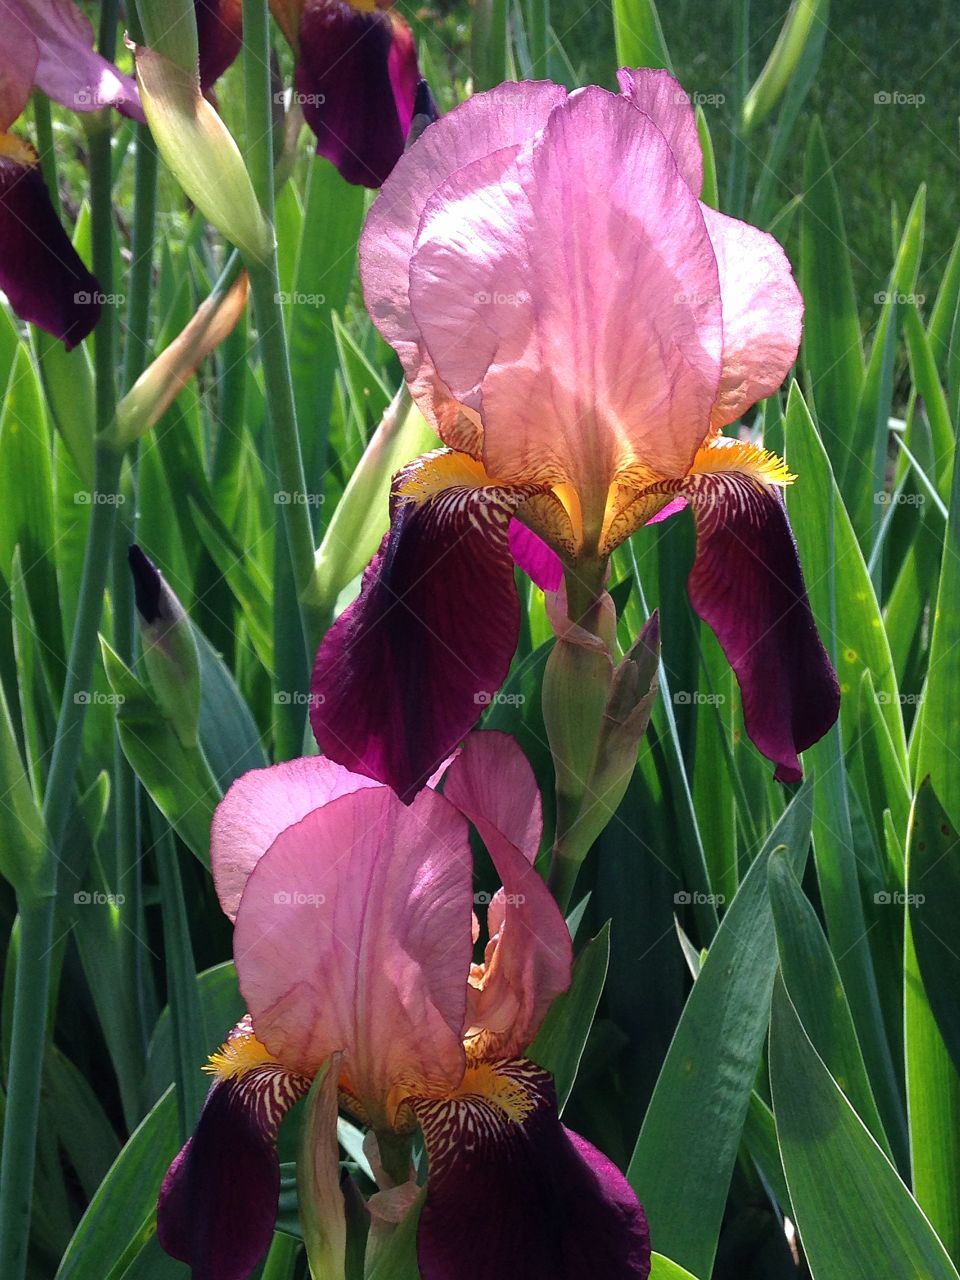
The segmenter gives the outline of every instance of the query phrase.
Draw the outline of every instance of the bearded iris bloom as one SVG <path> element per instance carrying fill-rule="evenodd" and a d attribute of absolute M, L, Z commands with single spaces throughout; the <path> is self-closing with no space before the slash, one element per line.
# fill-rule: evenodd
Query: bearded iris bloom
<path fill-rule="evenodd" d="M 214 1080 L 195 1134 L 171 1167 L 161 1191 L 157 1224 L 164 1249 L 192 1265 L 195 1280 L 242 1280 L 271 1243 L 279 1182 L 275 1139 L 280 1120 L 326 1065 L 330 1097 L 312 1139 L 311 1161 L 327 1173 L 314 1181 L 328 1193 L 312 1211 L 323 1219 L 326 1239 L 343 1242 L 343 1210 L 337 1175 L 336 1103 L 376 1133 L 381 1145 L 420 1128 L 429 1161 L 427 1191 L 418 1226 L 417 1254 L 423 1280 L 460 1280 L 467 1257 L 474 1280 L 563 1280 L 584 1275 L 647 1277 L 650 1245 L 643 1211 L 619 1170 L 588 1143 L 561 1126 L 551 1075 L 522 1056 L 551 1003 L 570 983 L 571 947 L 565 920 L 533 866 L 542 833 L 540 798 L 530 767 L 513 740 L 499 733 L 473 734 L 445 772 L 442 796 L 430 785 L 406 808 L 390 790 L 322 758 L 302 759 L 247 774 L 233 786 L 215 814 L 211 862 L 221 905 L 235 923 L 234 951 L 240 987 L 250 1013 L 210 1062 Z M 472 960 L 478 935 L 468 821 L 482 837 L 504 885 L 486 909 L 487 940 L 481 963 Z"/>
<path fill-rule="evenodd" d="M 623 71 L 619 96 L 593 86 L 570 94 L 549 82 L 506 84 L 471 99 L 431 126 L 398 164 L 369 214 L 359 250 L 366 303 L 376 326 L 398 353 L 413 395 L 447 447 L 414 461 L 394 478 L 390 532 L 366 573 L 359 598 L 331 627 L 316 660 L 312 722 L 322 751 L 353 769 L 388 782 L 407 800 L 470 726 L 508 671 L 520 624 L 511 551 L 539 577 L 555 552 L 563 564 L 570 599 L 597 600 L 609 554 L 640 526 L 689 504 L 696 523 L 698 547 L 688 586 L 693 607 L 714 630 L 740 681 L 747 732 L 786 782 L 802 776 L 797 754 L 825 733 L 838 715 L 838 683 L 815 628 L 780 488 L 793 479 L 781 461 L 760 448 L 719 434 L 755 403 L 777 389 L 797 356 L 803 307 L 788 261 L 774 237 L 702 204 L 703 162 L 692 105 L 675 80 L 664 71 Z"/>
<path fill-rule="evenodd" d="M 392 0 L 271 0 L 271 10 L 296 55 L 295 92 L 305 118 L 317 139 L 316 152 L 330 160 L 347 182 L 374 188 L 381 186 L 402 154 L 414 113 L 415 94 L 420 80 L 414 36 L 407 23 L 392 10 Z"/>
<path fill-rule="evenodd" d="M 23 111 L 34 87 L 72 111 L 90 112 L 111 106 L 136 119 L 143 119 L 134 82 L 93 50 L 93 28 L 72 0 L 4 0 L 4 33 L 0 53 L 0 285 L 16 314 L 63 341 L 68 351 L 89 334 L 100 315 L 99 286 L 74 249 L 54 209 L 40 169 L 39 159 L 31 144 L 8 131 Z"/>

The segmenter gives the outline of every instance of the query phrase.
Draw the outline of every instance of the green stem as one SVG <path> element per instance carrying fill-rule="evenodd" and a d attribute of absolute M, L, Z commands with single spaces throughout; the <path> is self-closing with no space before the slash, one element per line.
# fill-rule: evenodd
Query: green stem
<path fill-rule="evenodd" d="M 57 874 L 65 853 L 64 840 L 79 759 L 86 700 L 76 696 L 90 687 L 97 650 L 97 636 L 113 538 L 116 504 L 111 502 L 94 503 L 92 509 L 79 601 L 44 801 L 44 815 L 48 839 L 50 896 L 34 904 L 21 904 L 21 950 L 17 973 L 0 1172 L 0 1274 L 7 1280 L 22 1280 L 25 1273 L 35 1161 L 40 1082 L 50 975 Z M 100 449 L 96 454 L 95 491 L 100 494 L 117 493 L 121 455 Z"/>
<path fill-rule="evenodd" d="M 52 943 L 59 867 L 68 853 L 64 843 L 80 756 L 87 699 L 77 696 L 90 690 L 97 652 L 97 637 L 112 550 L 117 503 L 109 499 L 118 493 L 122 454 L 99 447 L 95 453 L 94 492 L 78 605 L 42 812 L 48 837 L 49 895 L 35 903 L 21 903 L 21 951 L 17 974 L 0 1171 L 0 1274 L 7 1280 L 22 1280 L 26 1269 L 35 1165 L 41 1070 L 52 959 Z M 104 112 L 90 121 L 93 266 L 103 292 L 112 293 L 113 237 L 109 120 Z M 97 418 L 100 428 L 112 419 L 115 402 L 116 309 L 105 305 L 94 334 Z"/>
<path fill-rule="evenodd" d="M 59 190 L 53 134 L 50 101 L 43 93 L 36 91 L 33 96 L 33 104 L 38 154 L 40 159 L 41 171 L 54 209 L 59 219 L 61 212 Z"/>

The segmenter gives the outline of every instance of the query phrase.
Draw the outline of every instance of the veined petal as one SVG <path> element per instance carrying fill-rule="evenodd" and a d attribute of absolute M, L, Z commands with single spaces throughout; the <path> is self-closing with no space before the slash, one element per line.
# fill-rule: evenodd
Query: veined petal
<path fill-rule="evenodd" d="M 717 259 L 723 315 L 723 354 L 720 386 L 711 416 L 711 427 L 717 430 L 737 419 L 758 400 L 772 394 L 780 386 L 796 359 L 801 337 L 804 304 L 784 250 L 773 236 L 755 227 L 703 206 L 702 211 Z"/>
<path fill-rule="evenodd" d="M 532 1041 L 551 1003 L 569 986 L 572 960 L 571 940 L 562 912 L 533 864 L 538 851 L 542 826 L 540 795 L 532 769 L 516 742 L 505 733 L 473 732 L 445 775 L 443 795 L 473 823 L 491 856 L 503 886 L 488 905 L 487 924 L 490 937 L 482 970 L 474 973 L 469 996 L 467 1034 L 472 1037 L 472 1055 L 515 1055 Z"/>
<path fill-rule="evenodd" d="M 693 194 L 699 198 L 703 183 L 703 159 L 694 110 L 688 95 L 673 75 L 665 70 L 649 68 L 630 69 L 621 67 L 616 75 L 622 93 L 636 107 L 650 117 L 667 140 L 680 171 Z"/>
<path fill-rule="evenodd" d="M 778 486 L 792 479 L 782 461 L 756 447 L 720 437 L 699 453 L 690 476 L 674 488 L 688 497 L 697 525 L 697 553 L 688 583 L 690 600 L 698 614 L 711 626 L 735 672 L 741 688 L 745 728 L 760 751 L 777 764 L 776 778 L 792 783 L 803 777 L 798 754 L 821 738 L 837 720 L 840 693 L 837 678 L 815 627 L 793 535 Z"/>
<path fill-rule="evenodd" d="M 16 314 L 63 341 L 68 351 L 89 334 L 100 316 L 99 286 L 95 277 L 88 271 L 70 241 L 53 208 L 34 149 L 11 134 L 0 134 L 0 285 Z"/>
<path fill-rule="evenodd" d="M 311 720 L 321 751 L 348 767 L 392 786 L 405 801 L 410 799 L 474 724 L 506 676 L 515 649 L 519 627 L 519 609 L 507 531 L 514 509 L 528 497 L 534 486 L 500 486 L 489 478 L 480 465 L 463 454 L 440 451 L 417 460 L 395 477 L 392 525 L 377 555 L 365 573 L 360 595 L 328 632 L 319 651 L 313 677 Z"/>
<path fill-rule="evenodd" d="M 590 86 L 556 107 L 538 135 L 524 148 L 501 150 L 457 171 L 431 198 L 423 213 L 410 272 L 413 313 L 438 373 L 458 400 L 482 412 L 484 464 L 493 475 L 554 485 L 568 481 L 580 496 L 587 541 L 596 548 L 610 483 L 627 467 L 645 468 L 653 475 L 685 475 L 706 430 L 719 379 L 722 333 L 716 260 L 697 201 L 681 176 L 668 143 L 654 123 L 625 99 Z"/>
<path fill-rule="evenodd" d="M 367 216 L 359 251 L 365 301 L 375 324 L 400 357 L 418 404 L 448 446 L 478 455 L 482 434 L 477 422 L 469 432 L 459 406 L 437 375 L 422 345 L 420 332 L 409 307 L 410 263 L 420 219 L 429 197 L 454 171 L 492 151 L 526 140 L 541 127 L 554 107 L 567 96 L 563 88 L 546 82 L 502 85 L 472 97 L 435 122 L 395 167 Z"/>
<path fill-rule="evenodd" d="M 443 1092 L 461 1078 L 464 1062 L 462 1035 L 471 952 L 472 862 L 465 820 L 446 799 L 428 788 L 406 807 L 384 786 L 342 795 L 283 831 L 250 875 L 237 914 L 233 948 L 239 981 L 260 1038 L 279 1059 L 308 1075 L 334 1053 L 343 1051 L 343 1075 L 372 1124 L 391 1124 L 405 1086 Z"/>
<path fill-rule="evenodd" d="M 349 771 L 334 761 L 323 757 L 304 757 L 248 772 L 234 782 L 216 809 L 211 828 L 211 865 L 214 881 L 222 909 L 234 921 L 242 893 L 251 872 L 282 831 L 339 796 L 377 785 L 372 779 Z"/>
<path fill-rule="evenodd" d="M 419 1221 L 417 1251 L 422 1280 L 461 1280 L 467 1258 L 471 1280 L 580 1280 L 589 1275 L 620 1280 L 644 1280 L 650 1269 L 650 1244 L 645 1214 L 622 1174 L 603 1154 L 561 1125 L 551 1075 L 527 1060 L 516 1059 L 481 1063 L 469 1069 L 457 1093 L 441 1099 L 418 1099 L 412 1104 L 422 1127 L 430 1163 L 427 1196 Z"/>
<path fill-rule="evenodd" d="M 199 69 L 201 90 L 204 94 L 234 62 L 242 46 L 242 0 L 195 0 L 199 59 Z"/>
<path fill-rule="evenodd" d="M 508 532 L 510 551 L 515 561 L 539 588 L 545 591 L 558 591 L 563 579 L 563 566 L 561 560 L 547 543 L 519 520 L 515 518 L 511 521 Z"/>
<path fill-rule="evenodd" d="M 143 117 L 135 82 L 93 50 L 93 29 L 90 22 L 72 0 L 4 0 L 3 10 L 5 23 L 4 40 L 21 40 L 24 33 L 35 40 L 39 54 L 34 83 L 53 100 L 72 110 L 87 112 L 110 106 L 130 117 L 142 121 Z"/>
<path fill-rule="evenodd" d="M 191 1266 L 193 1280 L 246 1280 L 269 1247 L 273 1233 L 280 1182 L 279 1163 L 275 1145 L 279 1125 L 287 1110 L 308 1091 L 310 1080 L 284 1069 L 254 1036 L 249 1018 L 244 1018 L 211 1061 L 215 1079 L 198 1122 L 197 1129 L 171 1165 L 160 1190 L 157 1214 L 158 1240 L 167 1253 Z"/>
<path fill-rule="evenodd" d="M 299 25 L 300 57 L 294 78 L 304 116 L 317 138 L 317 152 L 330 160 L 349 183 L 371 187 L 381 186 L 401 156 L 413 115 L 415 91 L 420 78 L 413 34 L 402 18 L 378 8 L 360 9 L 343 0 L 306 0 Z"/>

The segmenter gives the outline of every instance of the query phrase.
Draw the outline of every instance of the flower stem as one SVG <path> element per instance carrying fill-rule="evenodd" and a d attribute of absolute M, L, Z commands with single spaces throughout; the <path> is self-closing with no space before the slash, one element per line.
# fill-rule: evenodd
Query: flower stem
<path fill-rule="evenodd" d="M 275 607 L 281 625 L 289 627 L 298 614 L 307 665 L 320 638 L 321 625 L 314 599 L 314 567 L 315 551 L 282 306 L 280 299 L 276 247 L 265 263 L 247 263 L 265 382 L 267 403 L 280 491 L 285 495 L 280 505 L 292 573 L 278 580 Z M 266 0 L 243 0 L 245 98 L 247 107 L 246 157 L 254 189 L 268 222 L 274 222 L 274 159 L 269 37 Z M 302 708 L 293 699 L 282 705 L 298 723 L 302 718 Z M 295 738 L 297 726 L 291 726 Z"/>
<path fill-rule="evenodd" d="M 20 902 L 21 938 L 17 971 L 0 1170 L 0 1274 L 7 1280 L 22 1280 L 26 1270 L 35 1164 L 40 1087 L 50 985 L 58 872 L 68 853 L 63 840 L 71 812 L 87 699 L 76 696 L 90 689 L 97 651 L 97 637 L 111 556 L 117 502 L 93 500 L 78 605 L 42 812 L 47 831 L 48 895 L 36 902 Z M 103 292 L 112 293 L 113 237 L 109 119 L 105 115 L 92 117 L 90 131 L 93 268 Z M 105 305 L 94 334 L 97 420 L 101 428 L 112 419 L 115 403 L 116 309 Z M 94 493 L 105 496 L 117 494 L 123 455 L 101 447 L 95 452 Z"/>
<path fill-rule="evenodd" d="M 79 760 L 86 701 L 76 696 L 91 685 L 97 649 L 97 636 L 110 558 L 116 503 L 93 503 L 77 612 L 44 800 L 50 893 L 35 904 L 20 903 L 20 952 L 17 970 L 0 1173 L 0 1274 L 7 1280 L 22 1280 L 25 1272 L 30 1223 L 41 1074 L 52 957 L 52 943 L 58 869 L 67 851 L 63 840 L 71 809 L 73 786 Z M 96 456 L 95 483 L 97 493 L 116 493 L 122 456 L 98 448 Z"/>

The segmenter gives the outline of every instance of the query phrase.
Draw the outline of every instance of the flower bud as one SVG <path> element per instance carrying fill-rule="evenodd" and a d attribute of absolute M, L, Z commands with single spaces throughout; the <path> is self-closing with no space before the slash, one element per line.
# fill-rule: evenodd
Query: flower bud
<path fill-rule="evenodd" d="M 261 265 L 269 260 L 275 243 L 274 231 L 264 216 L 238 146 L 214 107 L 202 96 L 196 63 L 191 71 L 152 48 L 135 46 L 136 74 L 143 110 L 161 156 L 186 194 L 212 224 L 237 248 L 247 265 Z"/>
<path fill-rule="evenodd" d="M 562 592 L 547 606 L 559 638 L 548 659 L 543 682 L 543 714 L 557 778 L 557 821 L 551 886 L 562 901 L 569 896 L 582 860 L 614 815 L 628 785 L 636 763 L 638 747 L 648 724 L 657 689 L 660 637 L 658 614 L 653 614 L 626 655 L 617 665 L 613 657 L 614 608 L 611 598 L 604 591 L 595 613 L 598 635 L 568 621 Z"/>
<path fill-rule="evenodd" d="M 145 664 L 156 699 L 184 747 L 191 748 L 197 745 L 200 704 L 200 683 L 198 650 L 190 621 L 178 599 L 150 559 L 135 543 L 129 548 L 128 560 L 133 578 Z"/>
<path fill-rule="evenodd" d="M 248 294 L 248 277 L 243 272 L 226 292 L 218 288 L 203 302 L 185 327 L 144 371 L 117 406 L 114 422 L 102 435 L 103 441 L 121 449 L 138 439 L 154 426 L 193 375 L 197 368 L 234 329 L 245 308 Z"/>
<path fill-rule="evenodd" d="M 338 595 L 364 568 L 376 552 L 389 523 L 389 499 L 392 476 L 410 459 L 436 446 L 436 436 L 410 398 L 408 388 L 403 384 L 383 415 L 348 483 L 335 511 L 316 556 L 315 595 L 331 611 Z"/>

